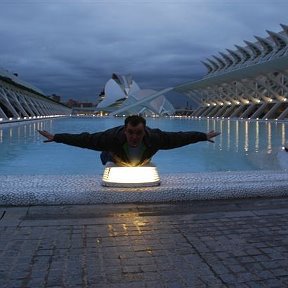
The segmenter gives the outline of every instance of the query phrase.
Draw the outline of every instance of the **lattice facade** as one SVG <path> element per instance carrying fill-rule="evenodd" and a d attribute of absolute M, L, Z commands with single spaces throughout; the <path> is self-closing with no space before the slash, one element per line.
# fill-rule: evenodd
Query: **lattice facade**
<path fill-rule="evenodd" d="M 243 118 L 254 119 L 272 119 L 285 120 L 288 116 L 288 26 L 281 24 L 283 30 L 278 33 L 267 31 L 269 37 L 265 38 L 255 36 L 256 42 L 243 41 L 247 45 L 243 46 L 235 45 L 235 50 L 226 49 L 226 53 L 221 52 L 216 56 L 214 55 L 202 62 L 209 72 L 201 80 L 187 83 L 175 87 L 174 90 L 184 94 L 195 101 L 198 105 L 198 107 L 191 116 L 200 117 Z"/>
<path fill-rule="evenodd" d="M 16 76 L 4 70 L 0 70 L 0 123 L 6 121 L 17 120 L 32 119 L 53 116 L 68 115 L 71 113 L 71 109 L 44 96 L 43 92 L 29 84 L 23 81 Z"/>

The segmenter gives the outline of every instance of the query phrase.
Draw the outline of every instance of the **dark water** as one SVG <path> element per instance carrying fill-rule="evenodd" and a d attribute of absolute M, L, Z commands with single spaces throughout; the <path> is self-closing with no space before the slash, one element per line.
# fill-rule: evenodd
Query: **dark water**
<path fill-rule="evenodd" d="M 263 122 L 236 120 L 189 119 L 169 118 L 147 118 L 147 126 L 168 131 L 187 131 L 192 130 L 205 132 L 216 130 L 222 133 L 216 140 L 214 144 L 207 142 L 202 142 L 171 150 L 160 151 L 154 156 L 153 161 L 157 166 L 160 173 L 178 173 L 224 171 L 259 170 L 276 170 L 286 168 L 288 153 L 281 150 L 286 141 L 287 129 L 287 123 Z M 103 167 L 100 162 L 99 157 L 100 152 L 83 149 L 55 143 L 43 143 L 44 138 L 38 134 L 37 129 L 50 131 L 52 133 L 75 133 L 100 131 L 122 124 L 125 118 L 62 118 L 28 122 L 7 127 L 0 126 L 0 174 L 4 175 L 15 174 L 99 174 L 103 173 Z"/>

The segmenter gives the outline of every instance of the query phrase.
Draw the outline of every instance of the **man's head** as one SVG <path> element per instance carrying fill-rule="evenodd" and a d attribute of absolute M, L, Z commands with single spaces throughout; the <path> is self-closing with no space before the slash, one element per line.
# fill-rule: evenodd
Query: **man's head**
<path fill-rule="evenodd" d="M 125 120 L 125 124 L 124 133 L 125 133 L 128 145 L 132 147 L 136 147 L 140 145 L 142 143 L 145 133 L 146 121 L 143 117 L 136 115 L 131 115 L 133 116 L 128 116 Z"/>

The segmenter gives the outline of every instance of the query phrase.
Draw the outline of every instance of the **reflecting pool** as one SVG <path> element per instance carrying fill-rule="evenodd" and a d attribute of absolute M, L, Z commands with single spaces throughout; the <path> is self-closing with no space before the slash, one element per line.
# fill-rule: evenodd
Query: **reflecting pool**
<path fill-rule="evenodd" d="M 158 128 L 168 131 L 187 131 L 192 130 L 206 132 L 213 130 L 221 131 L 221 135 L 215 138 L 215 143 L 202 142 L 171 150 L 159 151 L 153 158 L 153 163 L 157 165 L 160 174 L 175 173 L 257 170 L 279 170 L 288 168 L 288 153 L 281 149 L 286 144 L 287 122 L 266 122 L 242 120 L 171 118 L 147 118 L 147 125 L 153 128 Z M 103 174 L 103 167 L 99 158 L 100 152 L 54 143 L 43 143 L 44 138 L 38 133 L 37 129 L 50 131 L 52 133 L 66 133 L 96 132 L 120 125 L 124 122 L 124 118 L 102 118 L 94 117 L 88 118 L 73 117 L 57 119 L 41 120 L 33 122 L 24 122 L 7 126 L 0 125 L 0 175 L 27 175 L 92 174 Z"/>

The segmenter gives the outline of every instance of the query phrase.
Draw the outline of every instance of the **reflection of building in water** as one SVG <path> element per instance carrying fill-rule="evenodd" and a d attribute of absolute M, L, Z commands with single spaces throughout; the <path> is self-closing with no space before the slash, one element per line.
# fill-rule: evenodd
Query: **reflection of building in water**
<path fill-rule="evenodd" d="M 37 131 L 38 130 L 46 130 L 51 131 L 53 128 L 53 121 L 52 119 L 46 120 L 48 119 L 44 119 L 42 120 L 40 119 L 36 121 L 24 121 L 15 123 L 11 123 L 9 126 L 3 125 L 3 129 L 1 125 L 0 126 L 0 144 L 5 142 L 8 143 L 19 143 L 19 145 L 26 144 L 29 139 L 36 137 L 40 139 L 42 138 L 41 137 Z M 4 149 L 5 145 L 0 148 Z"/>
<path fill-rule="evenodd" d="M 18 120 L 29 119 L 33 119 L 43 117 L 66 115 L 69 115 L 71 110 L 67 107 L 61 104 L 56 101 L 45 96 L 42 91 L 28 83 L 20 79 L 17 74 L 12 74 L 4 70 L 0 69 L 0 121 Z"/>
<path fill-rule="evenodd" d="M 97 111 L 107 113 L 111 115 L 136 114 L 141 114 L 149 116 L 154 115 L 172 115 L 175 110 L 173 106 L 166 98 L 161 92 L 158 96 L 157 91 L 150 89 L 140 89 L 137 83 L 133 80 L 131 75 L 121 75 L 113 73 L 112 78 L 106 83 L 103 94 L 101 94 L 100 101 L 96 109 Z"/>
<path fill-rule="evenodd" d="M 222 132 L 218 137 L 217 144 L 220 150 L 228 151 L 232 150 L 238 152 L 242 150 L 251 153 L 262 151 L 267 154 L 272 153 L 275 149 L 277 150 L 284 146 L 287 141 L 285 132 L 287 128 L 286 122 L 258 121 L 241 120 L 215 119 L 210 118 L 206 119 L 207 123 L 207 130 L 214 130 Z"/>
<path fill-rule="evenodd" d="M 174 88 L 174 91 L 182 93 L 186 95 L 197 103 L 198 107 L 192 115 L 196 117 L 233 118 L 266 119 L 277 119 L 282 120 L 288 117 L 288 26 L 281 25 L 283 30 L 278 33 L 267 31 L 269 37 L 265 38 L 256 36 L 256 42 L 252 42 L 246 41 L 244 46 L 235 45 L 236 49 L 226 49 L 226 53 L 220 51 L 218 56 L 214 55 L 202 62 L 206 67 L 208 71 L 207 75 L 198 81 L 189 82 Z"/>

